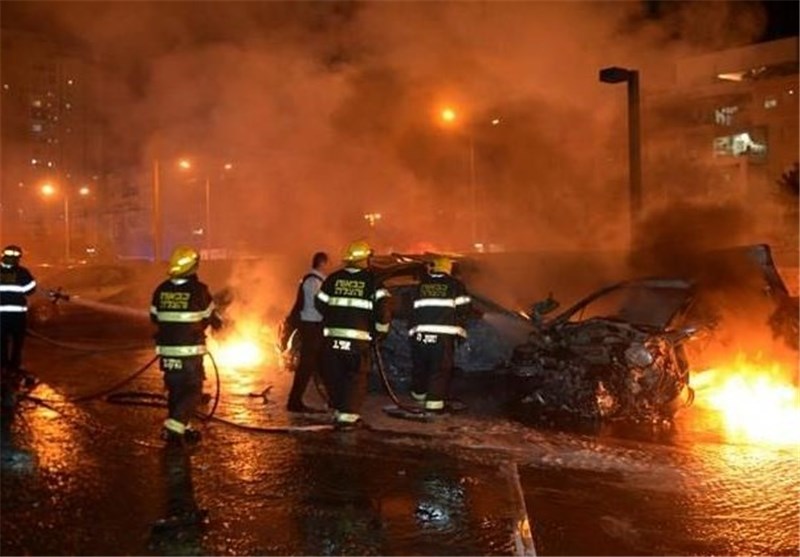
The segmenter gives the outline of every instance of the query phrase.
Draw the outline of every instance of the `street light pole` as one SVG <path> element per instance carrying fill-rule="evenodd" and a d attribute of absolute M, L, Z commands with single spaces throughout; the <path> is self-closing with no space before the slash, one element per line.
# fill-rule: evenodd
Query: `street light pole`
<path fill-rule="evenodd" d="M 477 186 L 475 164 L 475 146 L 474 137 L 471 132 L 468 137 L 469 145 L 469 177 L 471 200 L 471 225 L 472 247 L 476 248 L 478 241 L 478 227 L 477 196 Z"/>
<path fill-rule="evenodd" d="M 64 212 L 65 234 L 65 255 L 66 263 L 69 264 L 71 253 L 70 223 L 69 202 L 69 196 L 65 191 L 63 195 L 64 199 Z"/>
<path fill-rule="evenodd" d="M 642 207 L 642 186 L 640 122 L 639 77 L 639 71 L 630 70 L 627 83 L 628 93 L 628 116 L 629 138 L 629 165 L 630 187 L 630 213 L 631 223 L 638 222 Z"/>
<path fill-rule="evenodd" d="M 604 83 L 618 83 L 627 82 L 628 113 L 629 180 L 630 234 L 631 247 L 633 247 L 635 236 L 635 228 L 640 216 L 642 207 L 641 137 L 640 124 L 639 71 L 631 70 L 618 67 L 610 67 L 599 70 L 599 80 Z"/>
<path fill-rule="evenodd" d="M 152 168 L 152 214 L 151 212 L 154 261 L 158 262 L 161 258 L 161 221 L 160 198 L 160 175 L 159 162 L 158 158 L 154 158 Z"/>
<path fill-rule="evenodd" d="M 210 180 L 209 176 L 206 176 L 205 183 L 205 227 L 204 231 L 205 241 L 205 247 L 208 252 L 211 248 L 210 231 L 210 224 L 211 220 L 210 213 L 210 193 L 211 189 L 210 184 Z M 207 257 L 211 256 L 207 253 Z"/>

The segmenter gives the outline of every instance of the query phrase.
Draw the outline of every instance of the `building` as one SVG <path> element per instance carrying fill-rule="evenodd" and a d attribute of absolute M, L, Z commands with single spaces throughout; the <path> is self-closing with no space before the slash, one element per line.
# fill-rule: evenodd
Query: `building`
<path fill-rule="evenodd" d="M 2 237 L 36 248 L 30 252 L 51 260 L 63 257 L 82 258 L 98 241 L 97 220 L 102 193 L 102 132 L 96 114 L 98 94 L 95 67 L 80 52 L 52 42 L 48 37 L 24 31 L 3 29 L 2 34 L 2 174 L 0 182 L 2 205 Z M 42 193 L 44 183 L 52 186 L 49 196 Z"/>
<path fill-rule="evenodd" d="M 677 62 L 673 83 L 665 90 L 652 92 L 646 99 L 644 150 L 652 175 L 648 177 L 664 196 L 697 196 L 720 201 L 738 200 L 748 204 L 769 198 L 776 190 L 776 181 L 798 161 L 798 98 L 800 94 L 798 79 L 798 37 L 794 37 L 682 59 Z M 796 250 L 797 230 L 794 222 L 794 246 Z"/>

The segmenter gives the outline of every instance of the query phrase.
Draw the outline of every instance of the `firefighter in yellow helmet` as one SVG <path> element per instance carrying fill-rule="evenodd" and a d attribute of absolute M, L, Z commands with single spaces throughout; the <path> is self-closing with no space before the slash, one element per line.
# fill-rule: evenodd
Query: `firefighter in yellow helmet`
<path fill-rule="evenodd" d="M 362 423 L 360 411 L 366 392 L 368 374 L 371 367 L 371 343 L 388 335 L 390 320 L 388 304 L 389 292 L 380 285 L 369 265 L 372 249 L 365 241 L 356 241 L 349 245 L 343 255 L 344 267 L 329 275 L 323 282 L 317 295 L 316 304 L 323 318 L 323 368 L 334 413 L 334 425 L 340 429 L 356 427 Z"/>
<path fill-rule="evenodd" d="M 429 265 L 429 272 L 416 287 L 409 331 L 413 366 L 412 375 L 411 396 L 429 412 L 440 413 L 445 412 L 445 402 L 453 372 L 456 341 L 467 337 L 465 324 L 471 301 L 462 282 L 452 276 L 453 260 L 444 256 L 435 256 Z"/>
<path fill-rule="evenodd" d="M 202 385 L 205 378 L 203 359 L 206 352 L 205 333 L 208 326 L 218 330 L 222 325 L 222 320 L 216 309 L 207 285 L 198 279 L 199 255 L 192 247 L 181 247 L 175 249 L 169 261 L 168 278 L 154 290 L 150 311 L 151 319 L 158 326 L 156 336 L 156 352 L 160 357 L 160 364 L 168 394 L 168 416 L 164 423 L 161 437 L 170 444 L 196 443 L 200 438 L 199 432 L 190 428 L 189 424 L 202 397 Z"/>

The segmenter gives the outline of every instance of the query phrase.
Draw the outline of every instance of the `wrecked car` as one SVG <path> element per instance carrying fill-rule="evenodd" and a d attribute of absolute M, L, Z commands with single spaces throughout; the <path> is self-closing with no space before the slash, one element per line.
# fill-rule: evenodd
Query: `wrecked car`
<path fill-rule="evenodd" d="M 531 307 L 530 318 L 534 328 L 527 342 L 516 347 L 512 354 L 509 378 L 510 403 L 514 412 L 529 418 L 608 419 L 620 418 L 653 422 L 668 419 L 681 407 L 692 403 L 693 393 L 689 385 L 689 367 L 683 345 L 709 329 L 710 324 L 688 322 L 687 316 L 694 300 L 693 283 L 679 279 L 643 279 L 620 282 L 594 292 L 553 317 L 546 316 L 559 305 L 551 296 Z"/>
<path fill-rule="evenodd" d="M 668 421 L 679 409 L 691 404 L 695 395 L 689 385 L 690 369 L 703 369 L 702 356 L 710 342 L 719 342 L 720 291 L 732 288 L 732 276 L 740 279 L 730 296 L 735 300 L 753 298 L 765 301 L 769 308 L 779 308 L 770 318 L 774 334 L 796 339 L 797 323 L 796 298 L 792 299 L 776 270 L 767 245 L 757 245 L 696 254 L 696 259 L 673 262 L 654 277 L 621 281 L 592 291 L 562 312 L 552 297 L 537 303 L 526 313 L 508 309 L 471 289 L 469 273 L 463 278 L 473 299 L 473 313 L 466 325 L 468 338 L 456 347 L 454 388 L 459 387 L 462 395 L 490 397 L 503 414 L 533 422 L 554 422 L 612 420 L 656 423 Z M 393 389 L 399 394 L 407 393 L 410 385 L 411 357 L 407 333 L 414 289 L 435 254 L 394 255 L 374 257 L 372 266 L 392 295 L 392 321 L 389 335 L 380 345 L 383 366 Z M 457 257 L 454 270 L 480 267 L 480 260 Z M 369 378 L 372 392 L 383 392 L 377 372 Z"/>

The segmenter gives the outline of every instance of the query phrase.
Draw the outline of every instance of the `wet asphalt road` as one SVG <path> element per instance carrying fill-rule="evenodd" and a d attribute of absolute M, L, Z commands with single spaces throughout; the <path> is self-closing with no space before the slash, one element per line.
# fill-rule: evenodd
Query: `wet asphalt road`
<path fill-rule="evenodd" d="M 678 555 L 695 554 L 800 555 L 800 457 L 797 448 L 729 444 L 703 427 L 699 417 L 688 412 L 668 436 L 542 431 L 492 416 L 465 414 L 426 423 L 393 420 L 380 412 L 387 398 L 376 392 L 369 397 L 365 413 L 373 429 L 346 434 L 323 430 L 288 433 L 253 432 L 214 422 L 205 426 L 203 445 L 189 452 L 166 451 L 157 438 L 164 408 L 115 404 L 99 399 L 81 403 L 23 403 L 19 417 L 4 434 L 0 524 L 0 549 L 3 555 L 126 554 L 495 555 L 531 552 L 521 520 L 527 511 L 535 551 L 541 555 Z M 63 348 L 32 338 L 26 356 L 28 367 L 44 381 L 33 394 L 41 399 L 57 400 L 99 391 L 132 373 L 152 357 L 149 349 L 92 353 Z M 292 376 L 273 365 L 250 371 L 221 370 L 223 389 L 217 415 L 241 424 L 272 427 L 310 424 L 309 419 L 286 414 L 282 406 Z M 148 342 L 149 327 L 76 316 L 42 330 L 49 338 L 109 347 Z M 123 390 L 161 393 L 160 374 L 153 368 Z M 208 511 L 206 524 L 157 523 L 170 516 L 190 517 L 199 507 Z M 273 386 L 266 399 L 251 395 Z"/>

